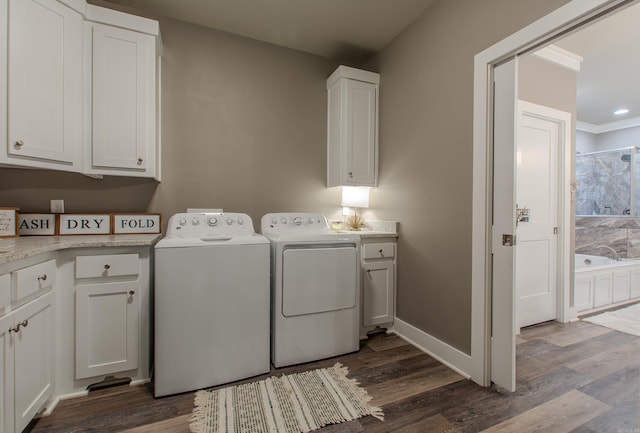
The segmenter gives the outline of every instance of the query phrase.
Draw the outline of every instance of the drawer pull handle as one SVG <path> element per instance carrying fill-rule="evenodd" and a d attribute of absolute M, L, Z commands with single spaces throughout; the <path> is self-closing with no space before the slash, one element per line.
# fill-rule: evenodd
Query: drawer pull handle
<path fill-rule="evenodd" d="M 384 256 L 383 249 L 379 249 L 378 251 L 381 256 Z"/>
<path fill-rule="evenodd" d="M 348 175 L 350 178 L 353 178 L 353 172 L 349 172 Z"/>
<path fill-rule="evenodd" d="M 19 332 L 21 327 L 27 327 L 29 323 L 26 319 L 20 322 L 16 325 L 10 328 L 9 329 L 9 333 L 17 333 Z"/>
<path fill-rule="evenodd" d="M 130 290 L 129 293 L 129 295 L 133 296 L 135 293 L 135 291 L 134 290 Z"/>
<path fill-rule="evenodd" d="M 142 164 L 143 160 L 143 158 L 138 158 L 137 160 L 138 164 Z"/>
<path fill-rule="evenodd" d="M 45 274 L 40 276 L 39 276 L 36 278 L 40 281 L 46 281 L 47 279 L 47 275 Z"/>
<path fill-rule="evenodd" d="M 111 266 L 109 264 L 105 264 L 104 267 L 105 270 L 109 270 Z"/>

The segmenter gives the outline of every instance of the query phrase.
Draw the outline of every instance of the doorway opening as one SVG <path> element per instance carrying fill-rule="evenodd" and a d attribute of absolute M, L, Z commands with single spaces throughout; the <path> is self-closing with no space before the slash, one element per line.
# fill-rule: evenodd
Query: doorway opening
<path fill-rule="evenodd" d="M 506 88 L 516 82 L 517 66 L 517 56 L 530 52 L 605 16 L 637 2 L 633 1 L 596 0 L 585 2 L 574 0 L 545 17 L 479 54 L 475 58 L 474 89 L 474 171 L 472 293 L 472 358 L 474 366 L 472 376 L 477 382 L 487 385 L 493 382 L 507 389 L 515 390 L 515 358 L 516 302 L 514 265 L 516 261 L 513 240 L 517 210 L 515 199 L 515 152 L 512 141 L 510 155 L 501 155 L 493 146 L 495 137 L 515 137 L 515 121 L 509 120 L 503 125 L 498 118 L 494 94 L 499 94 L 498 85 L 494 85 L 495 66 L 512 62 L 513 66 L 505 68 Z M 511 161 L 507 166 L 506 177 L 499 177 L 495 170 L 499 170 L 498 161 Z M 513 88 L 505 93 L 513 96 L 511 113 L 514 113 L 517 89 Z M 495 365 L 501 365 L 502 378 L 495 377 Z M 501 183 L 506 180 L 512 184 L 510 188 Z M 500 128 L 507 128 L 507 132 L 499 132 Z"/>

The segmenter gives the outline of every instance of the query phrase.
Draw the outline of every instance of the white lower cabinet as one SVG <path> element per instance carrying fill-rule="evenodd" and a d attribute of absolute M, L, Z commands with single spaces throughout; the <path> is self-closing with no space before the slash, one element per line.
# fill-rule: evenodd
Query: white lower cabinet
<path fill-rule="evenodd" d="M 374 263 L 366 263 L 362 266 L 364 271 L 363 278 L 363 325 L 365 327 L 384 324 L 393 322 L 394 292 L 394 263 L 389 261 Z"/>
<path fill-rule="evenodd" d="M 76 290 L 76 378 L 79 379 L 135 369 L 138 367 L 139 297 L 139 282 L 130 282 L 84 285 L 78 286 Z"/>
<path fill-rule="evenodd" d="M 362 255 L 362 300 L 361 304 L 362 316 L 360 337 L 365 338 L 367 332 L 374 330 L 376 327 L 387 328 L 393 325 L 395 313 L 395 289 L 396 243 L 395 238 L 368 238 L 364 236 L 361 241 Z"/>
<path fill-rule="evenodd" d="M 2 391 L 2 418 L 2 432 L 21 432 L 42 408 L 48 399 L 52 396 L 54 384 L 54 294 L 50 292 L 31 301 L 0 319 L 1 328 L 0 335 L 0 369 L 2 373 L 0 384 Z"/>
<path fill-rule="evenodd" d="M 104 255 L 80 255 L 76 257 L 75 324 L 75 379 L 81 379 L 137 369 L 139 358 L 139 319 L 141 290 L 138 276 L 140 267 L 138 254 L 106 254 Z M 127 281 L 113 281 L 114 278 L 127 278 Z"/>
<path fill-rule="evenodd" d="M 573 301 L 574 307 L 577 313 L 584 314 L 608 308 L 615 305 L 621 305 L 632 302 L 636 299 L 640 298 L 640 269 L 634 265 L 634 267 L 622 267 L 617 270 L 608 269 L 583 271 L 576 272 L 575 276 Z"/>

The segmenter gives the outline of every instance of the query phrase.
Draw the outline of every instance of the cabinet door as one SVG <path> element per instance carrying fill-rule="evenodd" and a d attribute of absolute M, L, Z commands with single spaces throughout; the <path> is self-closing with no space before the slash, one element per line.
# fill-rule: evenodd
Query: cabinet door
<path fill-rule="evenodd" d="M 8 95 L 9 125 L 7 149 L 8 161 L 14 164 L 56 168 L 63 167 L 67 170 L 79 170 L 82 127 L 82 16 L 55 0 L 9 0 L 8 41 Z"/>
<path fill-rule="evenodd" d="M 15 431 L 22 431 L 41 409 L 53 392 L 54 344 L 54 321 L 53 304 L 54 294 L 51 292 L 38 298 L 14 312 L 14 325 L 20 329 L 12 334 L 15 365 Z"/>
<path fill-rule="evenodd" d="M 150 152 L 155 150 L 155 40 L 152 36 L 124 29 L 98 24 L 90 24 L 92 50 L 92 114 L 92 147 L 93 151 L 92 162 L 93 167 L 119 168 L 140 171 L 144 171 L 153 164 Z"/>
<path fill-rule="evenodd" d="M 376 144 L 377 138 L 376 134 L 377 128 L 377 85 L 354 80 L 345 80 L 346 101 L 346 132 L 345 160 L 346 174 L 346 184 L 369 186 L 376 186 Z"/>
<path fill-rule="evenodd" d="M 394 308 L 394 263 L 390 261 L 384 261 L 380 262 L 363 264 L 363 326 L 370 326 L 393 322 Z"/>
<path fill-rule="evenodd" d="M 612 279 L 610 273 L 605 273 L 601 274 L 596 274 L 595 277 L 594 302 L 594 307 L 599 307 L 607 305 L 612 303 Z"/>
<path fill-rule="evenodd" d="M 593 281 L 594 283 L 593 277 L 589 275 L 590 276 L 584 277 L 576 277 L 574 287 L 574 306 L 578 312 L 589 310 L 593 308 L 593 297 L 594 295 L 593 290 L 594 286 Z"/>
<path fill-rule="evenodd" d="M 14 429 L 14 410 L 13 401 L 14 379 L 13 345 L 11 340 L 13 332 L 8 331 L 13 327 L 13 314 L 0 317 L 0 433 L 13 433 Z"/>
<path fill-rule="evenodd" d="M 76 379 L 90 377 L 135 369 L 138 367 L 139 303 L 139 282 L 130 282 L 108 283 L 76 286 Z"/>

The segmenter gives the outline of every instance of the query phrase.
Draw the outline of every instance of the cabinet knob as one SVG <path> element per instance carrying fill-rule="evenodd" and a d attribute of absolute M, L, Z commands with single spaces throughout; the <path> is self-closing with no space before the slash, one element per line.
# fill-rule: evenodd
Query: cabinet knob
<path fill-rule="evenodd" d="M 353 172 L 349 172 L 348 175 L 350 178 L 353 178 Z"/>
<path fill-rule="evenodd" d="M 23 140 L 18 140 L 15 142 L 15 146 L 16 148 L 20 148 L 25 145 L 24 144 Z"/>
<path fill-rule="evenodd" d="M 129 293 L 129 295 L 133 296 L 135 293 L 135 291 L 134 290 L 130 290 Z"/>
<path fill-rule="evenodd" d="M 137 160 L 138 164 L 141 164 L 143 162 L 143 158 L 138 158 Z"/>
<path fill-rule="evenodd" d="M 109 270 L 111 266 L 109 264 L 105 264 L 104 267 L 105 270 Z"/>
<path fill-rule="evenodd" d="M 40 276 L 39 276 L 36 278 L 40 281 L 46 281 L 47 279 L 47 275 L 45 274 Z"/>
<path fill-rule="evenodd" d="M 381 256 L 384 256 L 383 251 L 383 249 L 379 249 L 378 251 Z"/>

